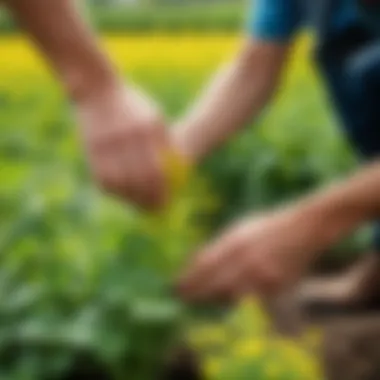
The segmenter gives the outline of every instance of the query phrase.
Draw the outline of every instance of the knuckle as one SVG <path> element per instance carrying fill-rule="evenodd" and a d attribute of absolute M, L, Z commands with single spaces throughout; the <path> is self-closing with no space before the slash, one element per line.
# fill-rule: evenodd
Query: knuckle
<path fill-rule="evenodd" d="M 281 271 L 272 268 L 269 270 L 263 271 L 263 281 L 266 292 L 271 293 L 275 293 L 279 291 L 284 284 L 284 276 L 283 276 Z"/>
<path fill-rule="evenodd" d="M 258 285 L 262 292 L 269 295 L 273 294 L 279 291 L 284 284 L 284 280 L 285 280 L 283 271 L 279 267 L 275 266 L 256 257 L 253 257 L 250 262 L 247 275 L 251 277 L 256 279 Z"/>
<path fill-rule="evenodd" d="M 97 177 L 97 181 L 100 187 L 103 191 L 114 193 L 119 187 L 119 186 L 116 180 L 108 175 L 102 173 Z"/>

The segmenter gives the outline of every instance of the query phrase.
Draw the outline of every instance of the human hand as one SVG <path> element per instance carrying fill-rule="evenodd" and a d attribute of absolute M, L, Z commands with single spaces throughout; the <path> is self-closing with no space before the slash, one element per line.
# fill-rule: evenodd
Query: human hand
<path fill-rule="evenodd" d="M 214 300 L 231 300 L 249 293 L 253 293 L 263 296 L 275 296 L 284 291 L 296 282 L 310 263 L 313 257 L 314 250 L 320 242 L 319 229 L 321 225 L 315 224 L 313 219 L 296 209 L 288 209 L 277 213 L 267 214 L 260 217 L 246 219 L 237 223 L 210 244 L 201 249 L 182 278 L 179 285 L 179 292 L 185 299 L 193 301 Z"/>
<path fill-rule="evenodd" d="M 117 86 L 112 86 L 106 89 L 83 98 L 76 104 L 77 113 L 89 162 L 94 178 L 104 190 L 125 200 L 129 200 L 147 209 L 154 209 L 163 205 L 167 199 L 165 177 L 162 159 L 162 153 L 169 148 L 164 123 L 157 110 L 146 97 L 134 89 Z"/>

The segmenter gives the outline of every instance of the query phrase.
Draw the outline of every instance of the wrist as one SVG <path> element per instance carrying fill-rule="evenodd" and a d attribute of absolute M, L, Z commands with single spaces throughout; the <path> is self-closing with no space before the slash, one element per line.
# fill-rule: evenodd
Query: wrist
<path fill-rule="evenodd" d="M 75 103 L 81 103 L 98 96 L 98 95 L 109 91 L 119 86 L 119 80 L 116 74 L 109 68 L 104 65 L 97 65 L 92 62 L 88 64 L 78 64 L 73 67 L 62 68 L 62 78 L 63 84 L 68 95 Z"/>
<path fill-rule="evenodd" d="M 320 245 L 324 248 L 337 242 L 353 230 L 362 220 L 362 214 L 356 209 L 350 194 L 346 189 L 339 186 L 334 186 L 327 192 L 317 194 L 307 200 L 299 207 L 300 213 L 306 214 L 312 222 L 315 235 L 318 240 Z"/>
<path fill-rule="evenodd" d="M 201 156 L 196 144 L 187 136 L 185 128 L 181 125 L 182 126 L 177 126 L 173 127 L 171 134 L 171 138 L 173 147 L 184 159 L 190 165 L 194 165 L 200 160 Z"/>

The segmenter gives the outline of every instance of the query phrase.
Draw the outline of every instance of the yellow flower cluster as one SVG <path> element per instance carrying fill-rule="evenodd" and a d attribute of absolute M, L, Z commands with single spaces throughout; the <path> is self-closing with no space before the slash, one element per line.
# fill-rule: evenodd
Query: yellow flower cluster
<path fill-rule="evenodd" d="M 165 173 L 167 178 L 167 183 L 169 183 L 171 197 L 175 197 L 183 189 L 190 179 L 191 173 L 191 165 L 182 157 L 176 152 L 172 151 L 167 151 L 163 153 L 163 164 L 165 169 Z"/>
<path fill-rule="evenodd" d="M 161 70 L 186 69 L 196 69 L 215 66 L 221 61 L 231 56 L 239 44 L 239 37 L 232 35 L 215 34 L 206 36 L 186 35 L 177 36 L 173 35 L 113 36 L 103 36 L 100 41 L 102 45 L 116 64 L 124 71 L 132 72 L 137 69 L 157 69 Z M 25 37 L 17 36 L 0 36 L 1 51 L 5 53 L 0 55 L 0 67 L 2 75 L 26 73 L 36 75 L 46 75 L 46 65 L 34 48 Z"/>
<path fill-rule="evenodd" d="M 205 375 L 208 380 L 248 380 L 252 379 L 265 380 L 323 380 L 323 372 L 316 353 L 322 340 L 319 330 L 311 329 L 298 341 L 280 336 L 271 331 L 269 318 L 263 311 L 259 302 L 253 299 L 245 299 L 238 308 L 221 323 L 217 325 L 205 325 L 196 327 L 189 335 L 189 340 L 193 347 L 198 351 L 202 361 Z"/>
<path fill-rule="evenodd" d="M 170 71 L 209 71 L 214 69 L 222 62 L 231 58 L 238 49 L 242 42 L 242 38 L 238 35 L 222 34 L 198 35 L 178 35 L 152 34 L 137 36 L 129 35 L 113 36 L 102 36 L 100 42 L 112 59 L 121 70 L 130 73 L 142 69 L 157 70 L 165 72 Z M 0 36 L 0 43 L 2 54 L 0 54 L 0 68 L 1 76 L 5 78 L 10 75 L 14 78 L 19 75 L 29 74 L 35 76 L 46 76 L 47 71 L 45 62 L 27 39 L 21 36 Z M 304 59 L 297 59 L 305 56 L 310 46 L 310 39 L 306 35 L 297 46 L 293 67 L 298 76 L 304 70 L 305 66 Z"/>

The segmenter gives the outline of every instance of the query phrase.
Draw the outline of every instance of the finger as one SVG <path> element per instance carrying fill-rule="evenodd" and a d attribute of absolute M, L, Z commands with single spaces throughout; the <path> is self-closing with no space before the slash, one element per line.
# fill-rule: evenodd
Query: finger
<path fill-rule="evenodd" d="M 179 282 L 179 291 L 184 295 L 190 295 L 191 293 L 196 291 L 197 287 L 202 286 L 209 278 L 208 276 L 218 267 L 221 257 L 225 254 L 220 247 L 211 245 L 205 248 L 204 248 L 195 255 L 195 260 L 190 263 L 189 267 L 181 278 Z"/>
<path fill-rule="evenodd" d="M 234 301 L 234 302 L 238 302 L 242 299 L 248 297 L 256 297 L 257 295 L 257 291 L 251 282 L 250 279 L 246 279 L 242 273 L 241 277 L 241 281 L 240 281 L 236 283 L 234 288 L 231 289 L 230 295 L 230 299 Z"/>
<path fill-rule="evenodd" d="M 234 266 L 230 266 L 217 268 L 216 271 L 210 279 L 201 286 L 195 289 L 191 292 L 189 296 L 190 300 L 195 301 L 229 301 L 232 299 L 233 291 L 237 283 L 241 281 L 242 273 L 241 268 L 238 264 Z"/>
<path fill-rule="evenodd" d="M 122 195 L 124 186 L 123 179 L 123 174 L 121 167 L 120 152 L 123 152 L 127 135 L 130 139 L 131 135 L 127 133 L 119 128 L 111 132 L 103 133 L 103 136 L 92 136 L 93 140 L 89 146 L 90 163 L 93 173 L 106 191 L 118 196 Z"/>
<path fill-rule="evenodd" d="M 119 194 L 120 181 L 120 177 L 119 173 L 115 169 L 112 158 L 109 154 L 108 156 L 104 154 L 102 156 L 98 156 L 91 158 L 90 165 L 92 174 L 96 181 L 100 185 L 101 189 L 108 193 L 115 195 Z"/>
<path fill-rule="evenodd" d="M 128 130 L 126 131 L 125 129 L 119 126 L 120 127 L 115 127 L 111 130 L 103 130 L 99 132 L 95 132 L 91 135 L 87 137 L 88 147 L 90 153 L 96 156 L 100 156 L 104 154 L 108 155 L 110 152 L 117 151 L 125 144 L 125 139 L 129 139 L 134 135 Z"/>
<path fill-rule="evenodd" d="M 234 260 L 227 268 L 230 272 L 228 277 L 226 276 L 224 280 L 219 289 L 219 292 L 223 295 L 223 299 L 227 300 L 231 302 L 235 302 L 239 300 L 239 298 L 243 297 L 247 295 L 252 295 L 256 294 L 257 290 L 255 284 L 253 280 L 256 276 L 252 276 L 252 269 L 248 273 L 247 268 L 248 263 L 247 257 L 248 251 L 239 251 L 238 254 L 238 260 Z"/>
<path fill-rule="evenodd" d="M 210 280 L 215 280 L 215 277 L 220 273 L 224 272 L 224 268 L 229 268 L 231 265 L 235 255 L 238 253 L 241 247 L 239 245 L 231 235 L 227 234 L 216 242 L 200 252 L 191 266 L 180 282 L 179 290 L 186 297 L 190 297 L 195 296 L 204 289 L 208 289 Z"/>
<path fill-rule="evenodd" d="M 247 258 L 243 269 L 245 278 L 249 278 L 251 286 L 251 289 L 263 296 L 270 296 L 278 292 L 283 284 L 283 269 L 276 263 L 267 260 L 267 258 L 259 251 L 256 252 L 248 251 L 246 256 Z"/>
<path fill-rule="evenodd" d="M 168 196 L 168 188 L 166 168 L 165 162 L 163 158 L 165 153 L 172 149 L 169 140 L 164 121 L 156 118 L 155 121 L 145 126 L 144 130 L 144 139 L 141 153 L 145 163 L 144 181 L 143 188 L 145 192 L 147 206 L 154 209 L 162 206 L 166 203 Z"/>
<path fill-rule="evenodd" d="M 141 149 L 141 159 L 144 163 L 144 174 L 142 180 L 141 186 L 145 200 L 146 206 L 153 210 L 164 205 L 167 199 L 167 187 L 162 159 L 162 150 L 152 136 L 148 136 Z"/>
<path fill-rule="evenodd" d="M 256 295 L 257 290 L 252 279 L 252 277 L 247 275 L 246 271 L 242 270 L 241 274 L 238 279 L 234 283 L 231 287 L 229 297 L 235 301 L 237 301 L 242 298 L 246 296 L 251 296 Z"/>
<path fill-rule="evenodd" d="M 115 153 L 115 160 L 120 170 L 121 182 L 122 186 L 120 195 L 125 199 L 130 200 L 145 208 L 153 208 L 163 203 L 164 197 L 164 180 L 160 177 L 163 176 L 157 151 L 158 150 L 151 136 L 144 135 L 142 128 L 138 133 L 134 134 L 132 139 L 129 135 Z"/>
<path fill-rule="evenodd" d="M 256 294 L 260 288 L 262 275 L 265 271 L 258 258 L 259 254 L 259 251 L 253 251 L 251 247 L 245 247 L 244 251 L 241 252 L 239 256 L 240 271 L 240 275 L 234 282 L 230 287 L 231 297 L 237 299 L 244 296 Z"/>
<path fill-rule="evenodd" d="M 230 237 L 231 234 L 223 233 L 218 237 L 215 238 L 196 253 L 193 255 L 192 262 L 183 278 L 190 277 L 193 272 L 200 272 L 206 266 L 212 262 L 217 260 L 222 253 L 221 252 L 229 249 L 232 244 L 232 240 Z"/>
<path fill-rule="evenodd" d="M 125 136 L 123 141 L 114 155 L 114 163 L 117 167 L 120 177 L 121 186 L 120 187 L 120 195 L 123 199 L 140 204 L 144 203 L 144 195 L 142 192 L 142 188 L 141 184 L 143 181 L 143 175 L 145 168 L 145 159 L 143 154 L 141 154 L 142 138 L 140 134 L 137 133 L 132 136 Z"/>

